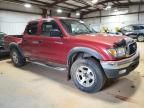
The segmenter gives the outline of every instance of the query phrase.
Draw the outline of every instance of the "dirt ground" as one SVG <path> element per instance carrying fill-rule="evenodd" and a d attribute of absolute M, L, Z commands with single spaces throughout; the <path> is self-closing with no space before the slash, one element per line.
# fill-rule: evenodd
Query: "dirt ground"
<path fill-rule="evenodd" d="M 66 75 L 66 71 L 57 71 L 50 68 L 43 67 L 32 63 L 29 63 L 25 66 L 21 68 L 17 68 L 12 65 L 11 60 L 6 57 L 5 58 L 1 58 L 0 65 L 0 108 L 97 108 L 144 108 L 144 43 L 138 43 L 138 47 L 140 52 L 141 58 L 140 64 L 137 69 L 127 76 L 121 78 L 114 82 L 112 82 L 106 86 L 103 90 L 97 93 L 94 93 L 90 94 L 82 92 L 77 89 L 72 82 L 73 81 L 67 81 Z"/>

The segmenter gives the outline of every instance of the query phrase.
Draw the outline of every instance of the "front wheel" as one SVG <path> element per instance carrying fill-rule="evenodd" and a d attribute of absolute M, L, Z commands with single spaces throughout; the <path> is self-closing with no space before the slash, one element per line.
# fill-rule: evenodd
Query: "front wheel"
<path fill-rule="evenodd" d="M 90 58 L 91 59 L 77 59 L 72 65 L 71 69 L 71 73 L 72 79 L 77 88 L 78 88 L 83 91 L 86 92 L 96 92 L 100 90 L 101 90 L 105 83 L 106 79 L 106 78 L 102 69 L 99 63 L 95 60 Z"/>

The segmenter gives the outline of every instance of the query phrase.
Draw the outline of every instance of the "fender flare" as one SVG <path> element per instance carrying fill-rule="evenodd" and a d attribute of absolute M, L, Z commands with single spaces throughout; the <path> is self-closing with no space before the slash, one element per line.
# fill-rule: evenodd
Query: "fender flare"
<path fill-rule="evenodd" d="M 99 60 L 103 59 L 102 58 L 102 56 L 95 50 L 90 48 L 84 47 L 75 47 L 71 49 L 68 54 L 67 59 L 67 64 L 68 76 L 68 80 L 71 78 L 70 73 L 70 62 L 73 56 L 73 54 L 80 52 L 83 52 L 88 54 L 94 57 Z"/>
<path fill-rule="evenodd" d="M 12 47 L 13 48 L 14 48 L 18 50 L 20 54 L 24 57 L 24 56 L 21 49 L 20 49 L 18 44 L 14 42 L 13 42 L 11 43 L 10 43 L 8 47 L 11 52 Z"/>

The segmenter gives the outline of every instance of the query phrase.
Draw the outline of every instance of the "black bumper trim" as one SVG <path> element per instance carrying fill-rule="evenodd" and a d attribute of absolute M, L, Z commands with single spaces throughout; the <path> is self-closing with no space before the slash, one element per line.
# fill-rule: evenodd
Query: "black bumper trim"
<path fill-rule="evenodd" d="M 106 73 L 107 78 L 119 78 L 119 77 L 127 75 L 135 69 L 139 64 L 139 57 L 138 57 L 132 61 L 134 62 L 128 66 L 129 67 L 118 69 L 104 69 L 105 75 Z M 127 71 L 121 74 L 119 72 L 123 70 L 125 70 Z"/>

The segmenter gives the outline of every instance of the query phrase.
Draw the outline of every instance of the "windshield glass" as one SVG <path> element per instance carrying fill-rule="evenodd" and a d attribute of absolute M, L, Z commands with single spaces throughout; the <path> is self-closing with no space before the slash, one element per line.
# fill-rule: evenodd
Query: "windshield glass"
<path fill-rule="evenodd" d="M 70 19 L 61 19 L 60 22 L 61 22 L 63 26 L 70 35 L 86 34 L 94 33 L 94 31 L 90 30 L 89 27 L 85 25 L 83 21 Z"/>

